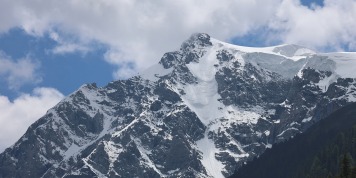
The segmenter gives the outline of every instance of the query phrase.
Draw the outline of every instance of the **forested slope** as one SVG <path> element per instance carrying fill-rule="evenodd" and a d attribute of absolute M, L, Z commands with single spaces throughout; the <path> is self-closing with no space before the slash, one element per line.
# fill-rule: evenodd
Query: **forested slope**
<path fill-rule="evenodd" d="M 353 160 L 356 160 L 356 102 L 338 110 L 325 119 L 316 124 L 303 133 L 295 136 L 295 138 L 273 146 L 272 149 L 269 149 L 257 159 L 250 162 L 237 171 L 231 178 L 258 178 L 262 177 L 267 178 L 294 178 L 292 177 L 301 178 L 308 177 L 313 178 L 338 177 L 342 178 L 351 177 L 356 177 L 355 164 Z"/>

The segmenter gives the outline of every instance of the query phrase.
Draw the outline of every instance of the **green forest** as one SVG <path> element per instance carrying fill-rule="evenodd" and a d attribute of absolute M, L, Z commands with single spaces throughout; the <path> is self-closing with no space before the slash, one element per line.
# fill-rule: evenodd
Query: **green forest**
<path fill-rule="evenodd" d="M 345 133 L 339 133 L 337 137 L 334 142 L 329 145 L 325 146 L 317 155 L 313 157 L 309 168 L 305 166 L 305 172 L 301 172 L 295 177 L 320 178 L 356 178 L 356 166 L 354 161 L 356 157 L 356 125 L 354 125 L 352 129 Z"/>
<path fill-rule="evenodd" d="M 284 142 L 273 145 L 272 149 L 268 149 L 259 157 L 249 162 L 236 171 L 232 178 L 319 178 L 356 178 L 356 102 L 337 110 L 328 117 L 322 120 L 311 127 L 305 132 L 294 137 L 294 138 Z"/>

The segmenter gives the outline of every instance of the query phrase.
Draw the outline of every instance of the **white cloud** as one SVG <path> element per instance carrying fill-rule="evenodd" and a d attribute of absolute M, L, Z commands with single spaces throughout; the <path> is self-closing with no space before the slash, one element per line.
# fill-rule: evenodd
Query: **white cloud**
<path fill-rule="evenodd" d="M 37 83 L 41 81 L 41 77 L 36 73 L 36 71 L 39 67 L 39 63 L 31 59 L 27 56 L 27 57 L 16 60 L 11 59 L 10 57 L 5 55 L 4 53 L 0 51 L 0 77 L 4 78 L 6 81 L 8 85 L 9 89 L 19 89 L 22 85 L 30 83 Z"/>
<path fill-rule="evenodd" d="M 113 73 L 113 77 L 116 79 L 124 79 L 135 75 L 138 73 L 136 69 L 136 64 L 134 61 L 124 60 L 130 57 L 126 56 L 122 56 L 125 55 L 125 54 L 119 51 L 115 51 L 111 50 L 107 52 L 106 52 L 104 56 L 104 58 L 108 63 L 119 66 L 117 71 Z M 117 59 L 121 59 L 122 60 L 117 60 Z"/>
<path fill-rule="evenodd" d="M 342 46 L 347 46 L 351 50 L 356 50 L 354 43 L 356 39 L 356 15 L 356 0 L 340 0 L 336 1 L 332 0 L 326 0 L 323 7 L 319 7 L 315 6 L 312 10 L 304 6 L 300 5 L 299 1 L 295 0 L 284 0 L 278 8 L 276 12 L 276 16 L 271 20 L 270 27 L 278 31 L 279 35 L 278 36 L 274 36 L 287 43 L 296 43 L 315 48 L 320 49 L 328 48 L 334 50 L 342 50 Z"/>
<path fill-rule="evenodd" d="M 109 46 L 110 51 L 121 51 L 120 58 L 109 59 L 120 65 L 127 61 L 131 61 L 135 62 L 135 70 L 145 68 L 157 62 L 163 54 L 165 52 L 177 49 L 185 38 L 186 40 L 192 33 L 199 32 L 206 32 L 219 39 L 226 40 L 234 36 L 240 36 L 245 34 L 249 31 L 267 24 L 270 18 L 275 12 L 275 8 L 281 0 L 243 0 L 237 1 L 223 0 L 219 1 L 213 0 L 184 0 L 174 1 L 158 0 L 154 1 L 136 0 L 65 0 L 61 1 L 51 0 L 44 1 L 28 0 L 21 0 L 17 1 L 3 1 L 0 11 L 6 7 L 6 17 L 0 21 L 7 21 L 0 27 L 0 31 L 4 32 L 13 27 L 21 27 L 31 34 L 40 36 L 48 32 L 57 31 L 61 34 L 69 34 L 78 37 L 78 39 L 84 46 L 92 40 L 94 40 Z M 65 46 L 54 51 L 60 52 L 70 51 L 77 46 Z"/>
<path fill-rule="evenodd" d="M 68 40 L 65 40 L 55 32 L 51 32 L 50 35 L 49 35 L 52 40 L 56 41 L 58 45 L 51 50 L 52 53 L 57 54 L 63 54 L 76 52 L 80 52 L 85 54 L 92 49 L 89 48 L 89 47 L 83 44 L 76 43 L 72 41 Z"/>
<path fill-rule="evenodd" d="M 135 62 L 134 69 L 130 68 L 128 70 L 139 70 L 156 63 L 165 52 L 177 49 L 184 39 L 188 38 L 194 32 L 205 32 L 216 38 L 223 40 L 228 40 L 234 37 L 242 36 L 254 30 L 261 28 L 272 31 L 265 38 L 266 43 L 277 40 L 286 43 L 295 43 L 318 49 L 330 48 L 335 50 L 339 50 L 346 45 L 352 50 L 355 50 L 356 28 L 356 0 L 325 0 L 324 7 L 314 5 L 311 9 L 304 6 L 297 0 L 241 0 L 237 1 L 225 0 L 181 0 L 177 1 L 157 0 L 153 1 L 137 0 L 67 0 L 60 1 L 52 0 L 43 1 L 31 0 L 19 0 L 17 1 L 2 1 L 0 9 L 0 15 L 4 17 L 0 21 L 0 32 L 5 32 L 14 27 L 20 27 L 24 29 L 30 34 L 39 36 L 56 31 L 61 34 L 55 38 L 59 45 L 52 51 L 59 54 L 78 51 L 85 52 L 91 49 L 88 45 L 92 40 L 102 43 L 110 48 L 109 52 L 120 52 L 120 55 L 106 55 L 114 58 L 108 59 L 112 64 L 120 66 L 128 62 Z M 75 40 L 68 38 L 62 38 L 61 35 L 76 36 Z M 122 66 L 119 70 L 126 70 Z"/>
<path fill-rule="evenodd" d="M 80 52 L 85 53 L 89 51 L 89 48 L 78 44 L 69 43 L 65 43 L 55 47 L 52 51 L 54 54 L 63 54 L 67 53 Z"/>
<path fill-rule="evenodd" d="M 0 153 L 6 148 L 10 146 L 16 142 L 25 132 L 30 125 L 46 113 L 46 111 L 52 107 L 60 101 L 64 96 L 60 92 L 55 89 L 51 88 L 35 88 L 32 94 L 23 94 L 11 102 L 8 97 L 0 95 L 0 123 L 1 127 L 0 132 Z"/>

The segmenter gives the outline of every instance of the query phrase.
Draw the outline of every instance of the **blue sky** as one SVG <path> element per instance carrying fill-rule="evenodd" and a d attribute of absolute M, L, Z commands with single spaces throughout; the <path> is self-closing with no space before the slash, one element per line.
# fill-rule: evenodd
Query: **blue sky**
<path fill-rule="evenodd" d="M 0 36 L 0 50 L 15 61 L 18 59 L 28 56 L 41 65 L 36 72 L 41 81 L 39 82 L 25 84 L 15 89 L 9 88 L 4 79 L 0 80 L 1 84 L 0 89 L 0 93 L 7 96 L 12 100 L 22 93 L 29 93 L 36 87 L 52 87 L 67 95 L 79 88 L 82 84 L 95 82 L 99 85 L 102 86 L 113 80 L 112 73 L 115 67 L 104 61 L 104 54 L 107 49 L 105 45 L 98 44 L 94 45 L 93 50 L 89 51 L 85 53 L 76 51 L 78 52 L 59 54 L 54 54 L 51 50 L 56 47 L 56 42 L 47 35 L 39 38 L 28 34 L 23 30 L 19 28 L 15 28 L 10 30 L 6 33 Z"/>
<path fill-rule="evenodd" d="M 311 7 L 314 3 L 315 4 L 319 6 L 324 6 L 324 0 L 301 0 L 301 4 L 305 6 Z"/>
<path fill-rule="evenodd" d="M 202 32 L 210 34 L 213 38 L 244 46 L 266 46 L 284 43 L 292 43 L 302 45 L 321 52 L 336 51 L 356 51 L 356 4 L 355 0 L 257 0 L 253 1 L 247 0 L 234 1 L 226 0 L 217 1 L 213 0 L 207 0 L 202 3 L 198 0 L 167 1 L 163 0 L 151 1 L 135 0 L 131 1 L 117 0 L 80 0 L 76 1 L 66 0 L 61 1 L 49 0 L 40 2 L 35 0 L 0 1 L 0 113 L 7 113 L 0 116 L 0 151 L 11 144 L 23 134 L 27 127 L 63 98 L 85 83 L 97 83 L 100 87 L 113 80 L 124 79 L 136 74 L 149 66 L 158 62 L 160 58 L 165 52 L 178 49 L 181 43 L 193 33 Z"/>

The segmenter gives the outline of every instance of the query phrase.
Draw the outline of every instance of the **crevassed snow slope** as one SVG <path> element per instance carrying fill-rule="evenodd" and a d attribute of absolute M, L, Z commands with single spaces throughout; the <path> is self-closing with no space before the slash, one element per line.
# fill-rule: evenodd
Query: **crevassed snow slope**
<path fill-rule="evenodd" d="M 336 66 L 335 71 L 340 77 L 347 78 L 356 78 L 356 53 L 354 52 L 339 52 L 335 53 L 324 53 L 320 54 L 320 56 L 324 56 L 333 61 L 333 63 L 334 61 Z"/>

